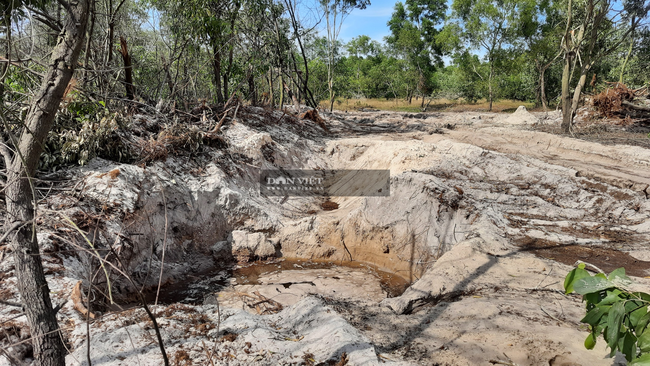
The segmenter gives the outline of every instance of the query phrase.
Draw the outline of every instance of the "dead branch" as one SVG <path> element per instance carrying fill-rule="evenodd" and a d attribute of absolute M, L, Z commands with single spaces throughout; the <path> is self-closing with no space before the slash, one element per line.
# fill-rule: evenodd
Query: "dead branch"
<path fill-rule="evenodd" d="M 627 101 L 623 101 L 621 104 L 627 107 L 640 111 L 646 112 L 650 112 L 650 107 L 646 106 L 637 105 Z"/>

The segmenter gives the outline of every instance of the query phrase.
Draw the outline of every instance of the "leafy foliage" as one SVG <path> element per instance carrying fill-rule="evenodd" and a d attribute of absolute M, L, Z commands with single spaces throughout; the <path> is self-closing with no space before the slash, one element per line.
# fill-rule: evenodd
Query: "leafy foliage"
<path fill-rule="evenodd" d="M 46 142 L 44 151 L 41 156 L 40 168 L 51 170 L 61 166 L 76 164 L 85 166 L 94 156 L 116 161 L 129 161 L 132 155 L 118 132 L 126 127 L 119 113 L 111 112 L 106 108 L 104 102 L 94 103 L 77 98 L 57 115 L 54 128 L 49 132 Z"/>
<path fill-rule="evenodd" d="M 633 281 L 625 274 L 625 268 L 616 269 L 607 276 L 601 272 L 592 276 L 585 268 L 584 263 L 569 272 L 565 279 L 564 286 L 567 295 L 574 292 L 581 295 L 586 303 L 587 312 L 581 322 L 588 324 L 591 330 L 584 343 L 586 349 L 593 349 L 601 334 L 611 351 L 610 356 L 615 355 L 617 351 L 624 354 L 630 365 L 650 365 L 650 314 L 647 309 L 650 304 L 650 295 L 642 292 L 634 292 L 627 290 Z"/>

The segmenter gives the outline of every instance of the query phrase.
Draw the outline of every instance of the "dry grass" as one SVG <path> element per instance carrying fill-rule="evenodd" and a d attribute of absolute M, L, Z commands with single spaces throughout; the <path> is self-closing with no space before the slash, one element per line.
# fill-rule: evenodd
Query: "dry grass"
<path fill-rule="evenodd" d="M 382 99 L 337 99 L 334 104 L 334 108 L 338 110 L 357 110 L 365 108 L 382 110 L 406 112 L 420 112 L 420 106 L 421 100 L 417 100 L 413 99 L 411 105 L 403 99 Z M 428 111 L 451 111 L 455 112 L 468 111 L 488 111 L 489 103 L 485 100 L 480 100 L 476 103 L 470 103 L 460 100 L 436 99 L 429 104 Z M 510 100 L 498 100 L 493 103 L 493 112 L 515 111 L 518 106 L 523 105 L 530 109 L 534 107 L 533 103 Z M 319 105 L 323 108 L 329 108 L 329 101 L 324 101 Z"/>

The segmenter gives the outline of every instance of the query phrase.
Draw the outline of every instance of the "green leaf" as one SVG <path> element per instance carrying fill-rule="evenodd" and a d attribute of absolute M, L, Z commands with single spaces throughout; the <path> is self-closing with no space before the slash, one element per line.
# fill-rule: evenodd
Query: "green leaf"
<path fill-rule="evenodd" d="M 643 354 L 638 358 L 629 363 L 630 366 L 634 365 L 635 366 L 650 366 L 650 354 Z"/>
<path fill-rule="evenodd" d="M 599 324 L 602 317 L 605 314 L 610 310 L 611 306 L 598 306 L 589 311 L 586 315 L 581 321 L 582 323 L 586 323 L 592 325 L 590 326 L 594 327 Z"/>
<path fill-rule="evenodd" d="M 582 278 L 576 281 L 573 285 L 573 290 L 577 293 L 581 295 L 597 292 L 611 288 L 616 286 L 607 279 L 599 276 L 594 276 L 592 277 Z"/>
<path fill-rule="evenodd" d="M 619 268 L 613 271 L 612 271 L 608 277 L 608 279 L 618 287 L 626 287 L 632 284 L 633 282 L 625 273 L 625 269 L 623 268 Z"/>
<path fill-rule="evenodd" d="M 611 308 L 608 314 L 607 323 L 607 330 L 606 332 L 608 345 L 612 350 L 614 352 L 620 336 L 620 331 L 623 319 L 625 312 L 624 304 L 621 302 L 616 302 Z"/>
<path fill-rule="evenodd" d="M 619 350 L 625 355 L 627 362 L 631 361 L 636 358 L 637 349 L 636 344 L 637 339 L 631 332 L 626 332 L 624 336 L 619 339 L 618 346 Z"/>
<path fill-rule="evenodd" d="M 647 313 L 644 315 L 638 320 L 636 325 L 634 326 L 636 335 L 637 334 L 639 334 L 643 333 L 647 326 L 650 321 L 650 313 Z"/>
<path fill-rule="evenodd" d="M 636 329 L 637 325 L 639 325 L 639 321 L 647 314 L 647 306 L 643 305 L 637 309 L 630 312 L 628 311 L 629 314 L 628 317 L 630 324 L 629 324 L 631 329 Z"/>
<path fill-rule="evenodd" d="M 607 290 L 607 295 L 601 300 L 598 303 L 598 305 L 610 305 L 616 302 L 621 300 L 622 299 L 618 296 L 622 294 L 622 291 L 621 291 L 617 289 Z"/>
<path fill-rule="evenodd" d="M 645 332 L 638 337 L 638 346 L 642 353 L 643 352 L 650 352 L 650 330 L 646 330 Z"/>
<path fill-rule="evenodd" d="M 595 347 L 596 343 L 596 339 L 595 339 L 593 334 L 590 333 L 587 337 L 584 342 L 584 345 L 586 349 L 591 350 Z"/>
<path fill-rule="evenodd" d="M 569 272 L 566 277 L 564 282 L 564 286 L 566 294 L 571 294 L 574 290 L 574 286 L 575 282 L 583 278 L 590 277 L 589 272 L 584 269 L 584 264 L 581 264 L 581 267 L 576 268 Z"/>

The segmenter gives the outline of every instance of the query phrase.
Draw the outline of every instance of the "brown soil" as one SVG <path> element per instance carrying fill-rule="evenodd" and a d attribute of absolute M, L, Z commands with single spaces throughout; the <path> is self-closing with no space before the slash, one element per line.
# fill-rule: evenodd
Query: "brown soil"
<path fill-rule="evenodd" d="M 583 121 L 578 125 L 575 128 L 573 137 L 586 141 L 595 142 L 607 145 L 618 145 L 620 144 L 650 148 L 650 139 L 648 135 L 650 128 L 636 125 L 628 126 L 614 126 L 609 118 L 591 121 Z M 559 135 L 565 135 L 558 124 L 543 124 L 545 125 L 536 126 L 534 130 Z"/>
<path fill-rule="evenodd" d="M 586 262 L 594 265 L 608 273 L 618 268 L 624 267 L 628 275 L 643 277 L 648 276 L 648 269 L 650 269 L 650 262 L 637 259 L 626 253 L 614 249 L 597 246 L 588 246 L 577 244 L 561 244 L 539 239 L 529 238 L 525 238 L 515 242 L 524 251 L 529 251 L 540 257 L 550 259 L 572 266 L 578 261 Z"/>

